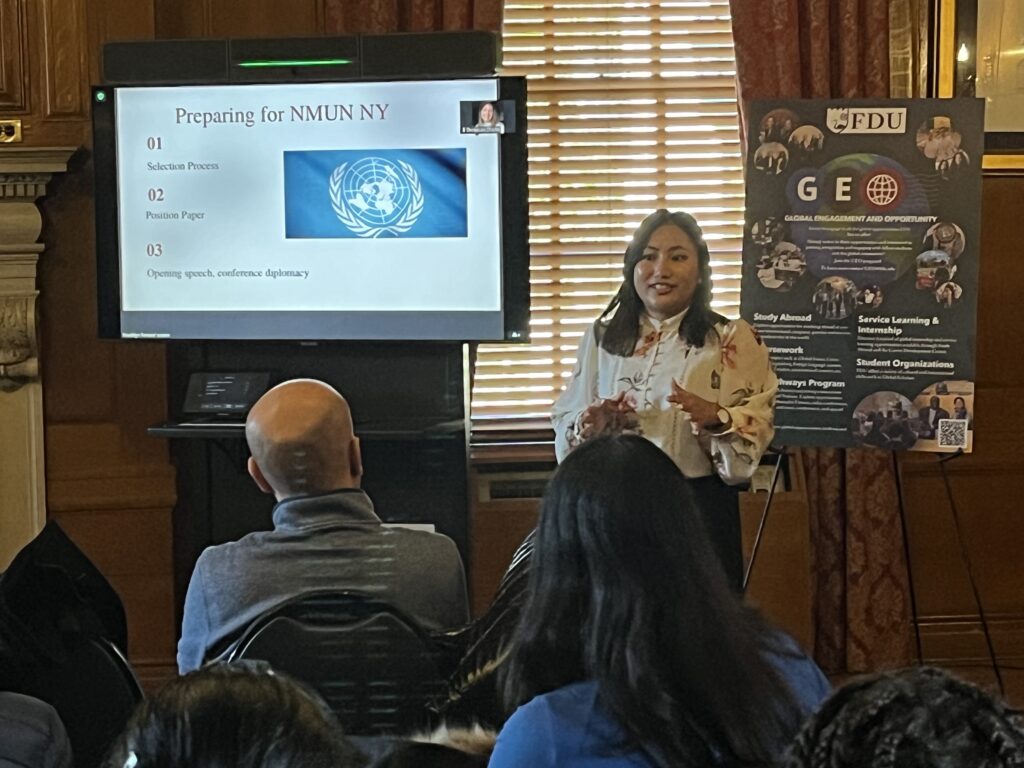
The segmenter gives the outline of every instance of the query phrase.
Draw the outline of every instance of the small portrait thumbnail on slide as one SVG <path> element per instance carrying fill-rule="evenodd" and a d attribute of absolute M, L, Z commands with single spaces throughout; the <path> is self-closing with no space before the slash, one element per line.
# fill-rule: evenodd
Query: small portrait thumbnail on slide
<path fill-rule="evenodd" d="M 515 132 L 515 102 L 511 100 L 500 100 L 496 101 L 460 101 L 460 131 L 464 134 L 502 134 Z"/>
<path fill-rule="evenodd" d="M 384 149 L 284 151 L 284 183 L 285 235 L 288 239 L 405 237 L 410 238 L 465 237 L 468 232 L 467 214 L 466 151 L 463 147 L 439 149 Z"/>

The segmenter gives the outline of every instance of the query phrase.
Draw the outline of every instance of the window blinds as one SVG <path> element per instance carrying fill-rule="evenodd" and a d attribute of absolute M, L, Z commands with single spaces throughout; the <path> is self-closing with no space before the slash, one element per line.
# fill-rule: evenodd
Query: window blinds
<path fill-rule="evenodd" d="M 711 252 L 716 310 L 731 317 L 738 314 L 743 206 L 744 198 L 738 132 L 733 53 L 728 0 L 641 2 L 625 0 L 506 0 L 502 73 L 528 77 L 531 339 L 528 345 L 481 345 L 471 402 L 474 427 L 501 424 L 503 428 L 544 419 L 573 367 L 578 340 L 620 284 L 623 253 L 630 235 L 646 214 L 659 207 L 687 210 L 701 223 Z"/>

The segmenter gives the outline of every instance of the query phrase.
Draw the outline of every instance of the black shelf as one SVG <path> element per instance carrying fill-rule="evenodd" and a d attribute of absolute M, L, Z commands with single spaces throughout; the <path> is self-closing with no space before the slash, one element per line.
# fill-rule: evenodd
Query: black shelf
<path fill-rule="evenodd" d="M 466 426 L 465 420 L 449 420 L 441 422 L 431 422 L 427 425 L 393 424 L 379 424 L 356 425 L 355 434 L 362 439 L 419 440 L 450 436 L 463 432 Z M 171 439 L 221 439 L 244 438 L 244 422 L 170 421 L 147 428 L 147 434 L 153 437 Z"/>

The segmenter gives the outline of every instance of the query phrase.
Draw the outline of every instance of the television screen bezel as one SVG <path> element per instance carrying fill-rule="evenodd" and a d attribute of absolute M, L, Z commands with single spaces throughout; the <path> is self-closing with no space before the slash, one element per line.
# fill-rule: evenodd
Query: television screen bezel
<path fill-rule="evenodd" d="M 399 78 L 334 81 L 317 81 L 327 84 L 422 82 L 442 82 L 460 80 L 492 80 L 498 83 L 498 99 L 515 102 L 515 131 L 497 137 L 500 142 L 501 274 L 503 337 L 463 336 L 456 338 L 445 336 L 418 337 L 390 336 L 385 339 L 369 336 L 306 336 L 289 339 L 267 339 L 274 341 L 321 342 L 346 341 L 500 342 L 527 342 L 529 338 L 530 293 L 529 280 L 529 251 L 526 106 L 526 81 L 525 77 L 488 75 L 484 77 L 453 76 L 449 77 Z M 131 341 L 135 338 L 122 335 L 116 132 L 116 91 L 152 87 L 202 88 L 229 85 L 241 88 L 268 84 L 248 81 L 235 83 L 210 83 L 94 85 L 92 91 L 93 154 L 94 170 L 98 334 L 100 338 Z M 163 341 L 242 340 L 236 336 L 176 336 Z M 518 174 L 522 174 L 523 184 L 507 183 Z M 287 87 L 288 83 L 278 81 L 271 84 Z M 294 84 L 309 85 L 311 81 L 303 80 Z"/>

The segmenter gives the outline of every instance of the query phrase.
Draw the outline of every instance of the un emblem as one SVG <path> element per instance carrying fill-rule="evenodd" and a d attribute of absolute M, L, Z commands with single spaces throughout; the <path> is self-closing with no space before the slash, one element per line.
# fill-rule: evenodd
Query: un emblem
<path fill-rule="evenodd" d="M 373 156 L 363 158 L 351 164 L 343 163 L 334 170 L 330 177 L 329 188 L 332 207 L 338 218 L 350 231 L 361 237 L 376 238 L 385 233 L 397 236 L 408 231 L 415 223 L 422 212 L 424 204 L 423 190 L 415 169 L 410 164 L 400 160 L 396 162 Z"/>

